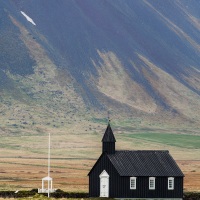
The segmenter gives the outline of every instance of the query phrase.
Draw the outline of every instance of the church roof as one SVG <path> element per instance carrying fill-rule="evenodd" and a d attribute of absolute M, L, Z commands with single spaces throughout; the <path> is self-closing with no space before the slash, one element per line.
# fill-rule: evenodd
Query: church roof
<path fill-rule="evenodd" d="M 169 176 L 167 177 L 172 176 L 174 177 L 179 176 L 184 176 L 182 172 L 168 151 L 158 151 L 148 150 L 144 151 L 116 151 L 115 154 L 107 154 L 108 157 L 111 162 L 118 172 L 120 176 Z"/>
<path fill-rule="evenodd" d="M 108 125 L 104 135 L 102 139 L 102 142 L 116 142 L 113 132 L 111 128 L 110 123 L 108 123 Z"/>

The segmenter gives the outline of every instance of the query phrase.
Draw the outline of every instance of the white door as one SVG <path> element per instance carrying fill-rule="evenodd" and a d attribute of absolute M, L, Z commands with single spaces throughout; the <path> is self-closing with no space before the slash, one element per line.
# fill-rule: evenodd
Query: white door
<path fill-rule="evenodd" d="M 105 170 L 101 173 L 100 178 L 100 197 L 109 197 L 109 176 Z"/>
<path fill-rule="evenodd" d="M 101 192 L 100 197 L 108 197 L 109 196 L 108 193 L 109 179 L 106 177 L 102 177 L 100 180 L 101 182 L 100 194 Z"/>

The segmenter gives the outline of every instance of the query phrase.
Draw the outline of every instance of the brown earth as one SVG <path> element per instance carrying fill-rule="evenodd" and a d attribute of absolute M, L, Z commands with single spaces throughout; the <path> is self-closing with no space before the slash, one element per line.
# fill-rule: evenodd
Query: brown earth
<path fill-rule="evenodd" d="M 182 161 L 177 161 L 178 164 L 183 172 L 185 176 L 184 181 L 184 189 L 187 191 L 200 191 L 200 160 L 186 160 Z"/>
<path fill-rule="evenodd" d="M 41 188 L 41 179 L 47 175 L 47 169 L 46 164 L 47 164 L 45 159 L 33 158 L 0 158 L 0 190 L 29 190 L 35 188 Z M 58 188 L 67 191 L 81 191 L 88 192 L 88 179 L 87 175 L 89 171 L 95 162 L 95 160 L 81 159 L 51 159 L 51 177 L 53 178 L 53 182 L 54 188 Z M 184 187 L 185 191 L 200 191 L 200 160 L 178 160 L 177 162 L 180 167 L 185 175 L 184 183 Z"/>

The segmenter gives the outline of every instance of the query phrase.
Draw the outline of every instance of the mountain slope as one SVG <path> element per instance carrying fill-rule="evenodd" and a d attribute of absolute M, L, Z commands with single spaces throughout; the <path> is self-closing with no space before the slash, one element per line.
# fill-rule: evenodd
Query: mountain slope
<path fill-rule="evenodd" d="M 0 48 L 1 52 L 0 59 L 1 93 L 6 96 L 2 100 L 2 105 L 9 101 L 11 105 L 27 105 L 30 110 L 34 107 L 37 111 L 34 115 L 37 121 L 41 121 L 37 112 L 46 113 L 51 119 L 42 114 L 42 124 L 52 124 L 54 116 L 62 115 L 59 123 L 68 120 L 74 122 L 73 116 L 81 115 L 90 110 L 88 116 L 92 115 L 100 117 L 105 116 L 106 110 L 111 110 L 113 118 L 123 118 L 136 117 L 164 124 L 167 119 L 169 124 L 180 126 L 183 121 L 197 123 L 200 119 L 200 64 L 200 12 L 199 14 L 200 4 L 196 1 L 178 0 L 174 1 L 120 0 L 71 0 L 67 1 L 45 0 L 5 0 L 0 2 L 1 16 L 1 26 L 5 28 L 0 30 Z M 35 25 L 31 23 L 22 15 L 21 10 L 34 20 Z M 66 113 L 69 113 L 69 118 L 66 119 Z M 20 124 L 20 118 L 15 123 Z"/>

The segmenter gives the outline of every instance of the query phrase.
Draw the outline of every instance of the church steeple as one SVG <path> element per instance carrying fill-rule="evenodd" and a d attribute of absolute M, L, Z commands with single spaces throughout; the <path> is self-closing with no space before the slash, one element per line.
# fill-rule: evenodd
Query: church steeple
<path fill-rule="evenodd" d="M 105 152 L 107 152 L 109 154 L 114 154 L 115 152 L 115 143 L 116 141 L 112 130 L 110 124 L 110 120 L 109 120 L 107 128 L 104 135 L 102 139 L 102 153 Z"/>

